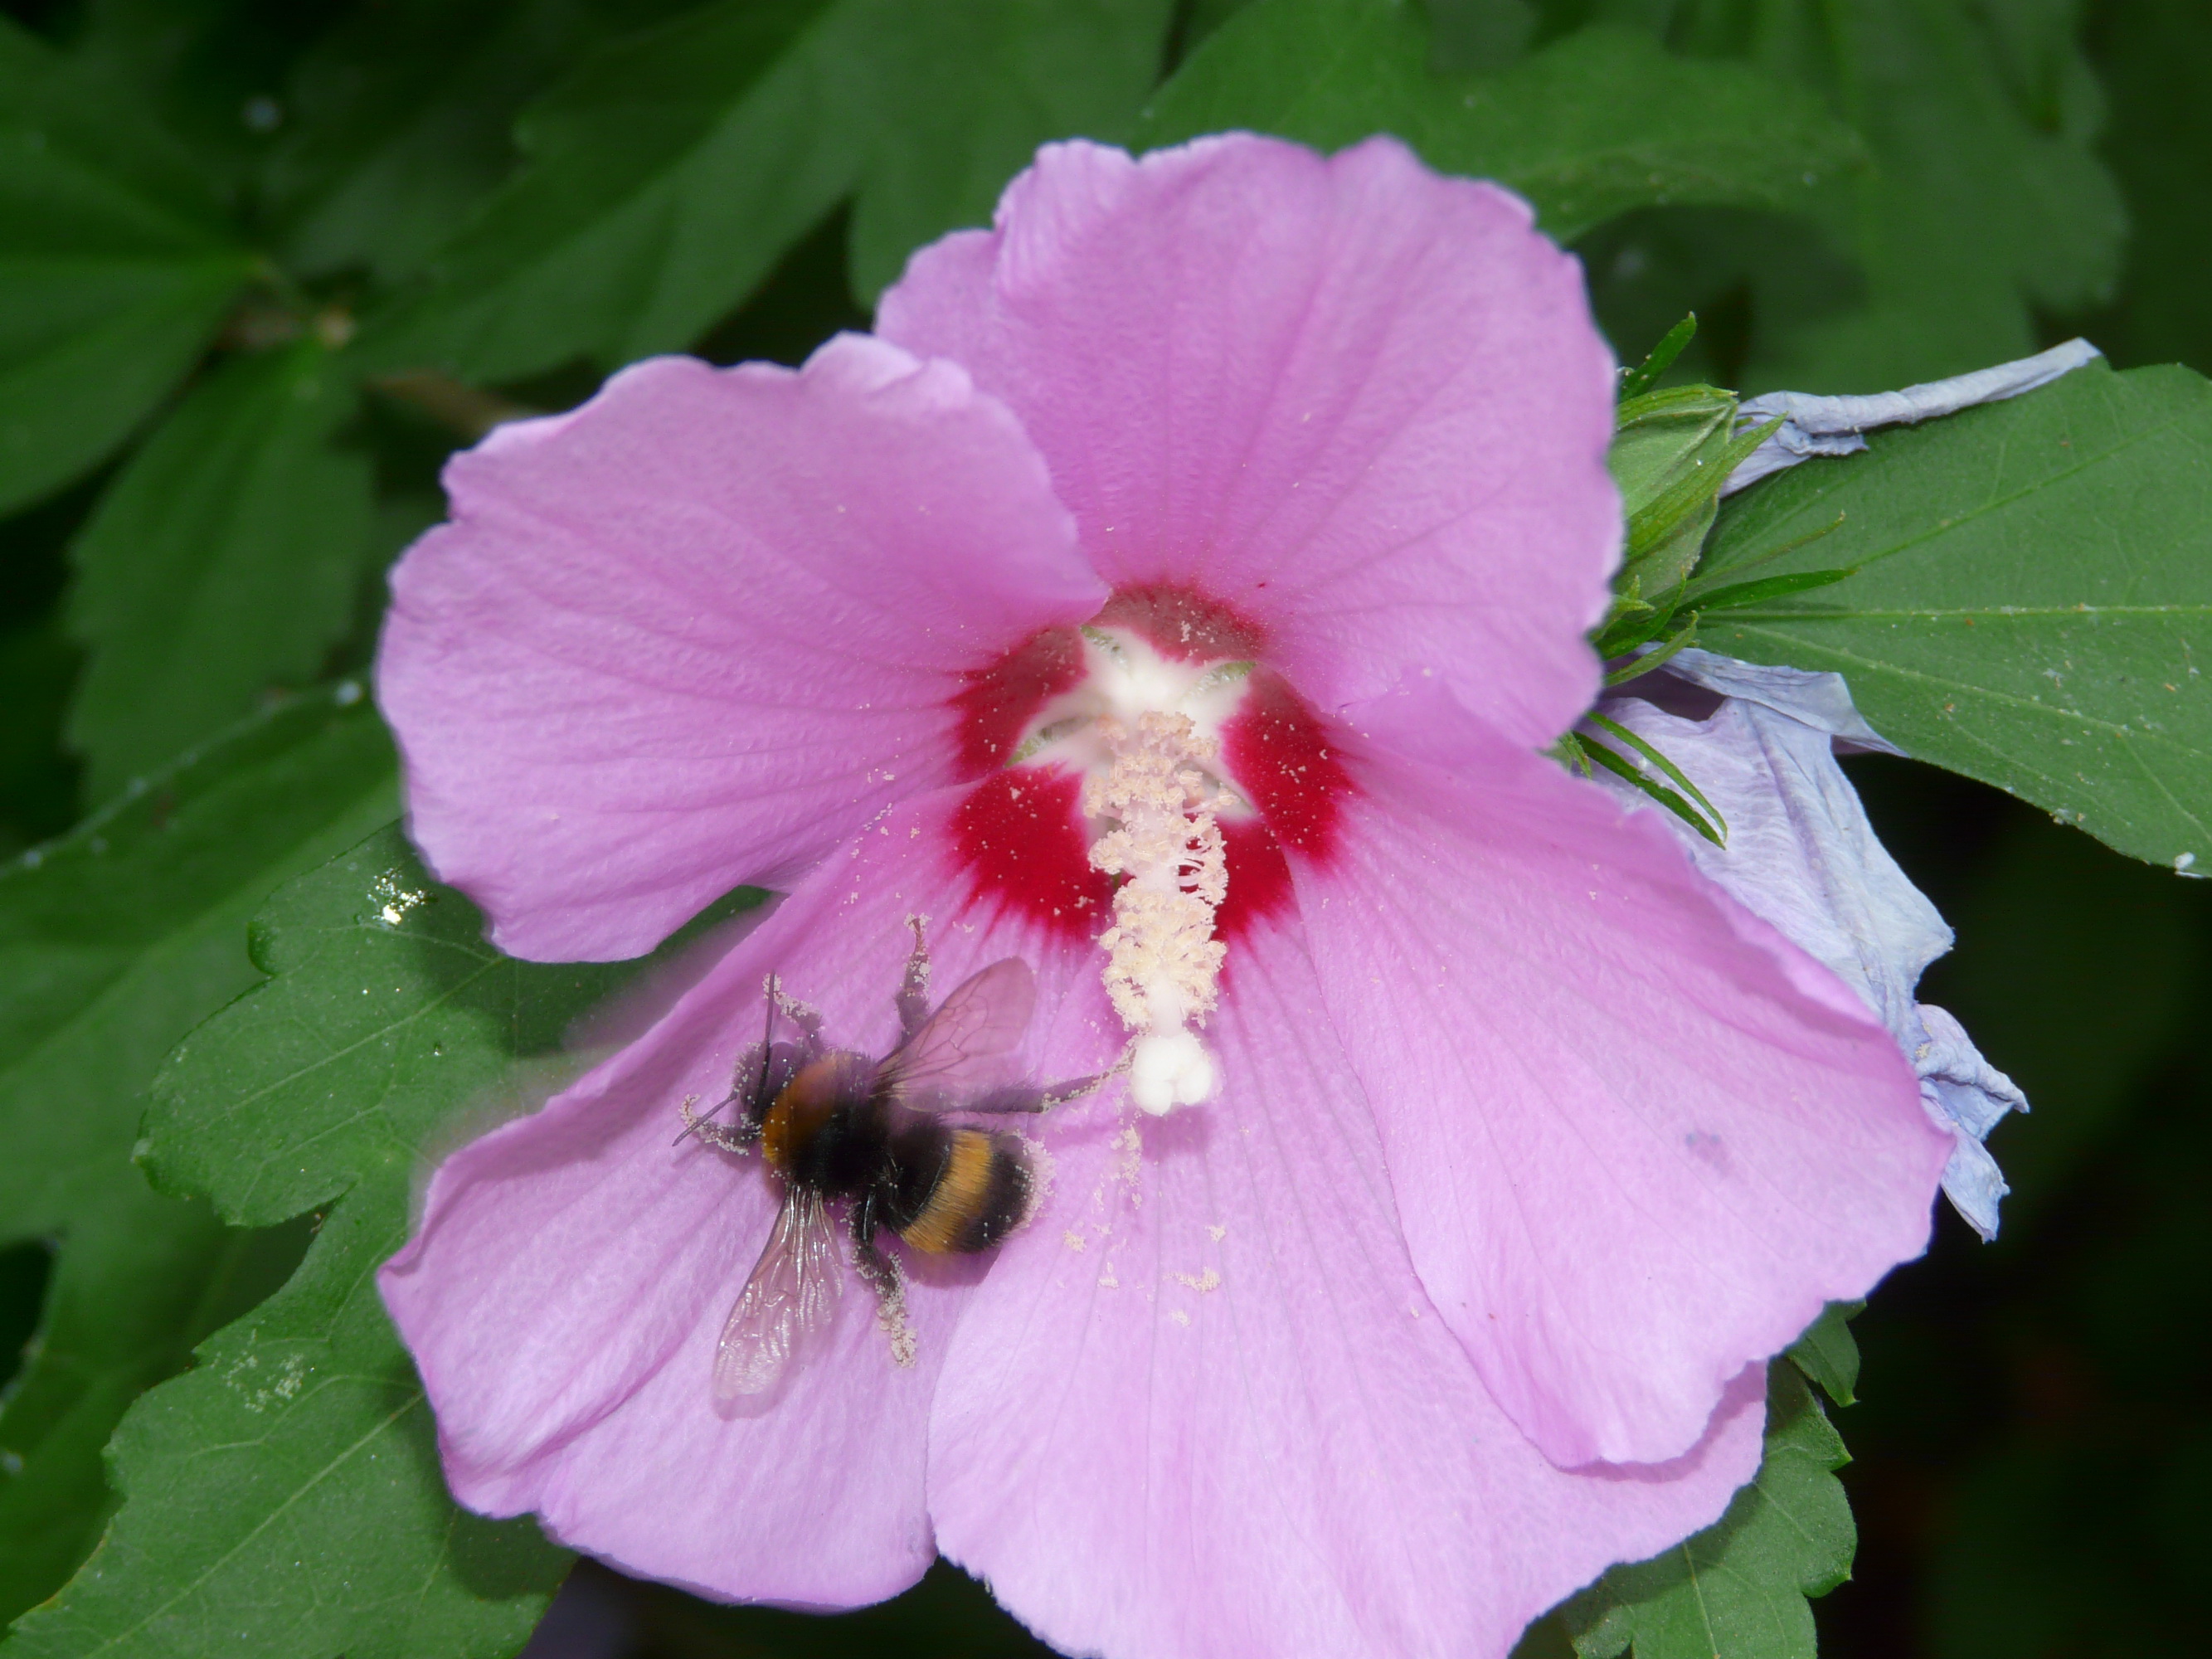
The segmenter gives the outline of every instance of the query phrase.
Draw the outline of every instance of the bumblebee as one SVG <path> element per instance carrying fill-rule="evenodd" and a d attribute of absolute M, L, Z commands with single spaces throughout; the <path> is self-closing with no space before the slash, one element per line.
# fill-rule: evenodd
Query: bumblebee
<path fill-rule="evenodd" d="M 786 997 L 773 975 L 767 983 L 768 1024 L 761 1043 L 741 1058 L 726 1105 L 744 1102 L 742 1121 L 726 1128 L 684 1108 L 685 1131 L 733 1152 L 758 1149 L 783 1197 L 771 1234 L 722 1328 L 713 1374 L 716 1397 L 726 1401 L 767 1393 L 831 1324 L 845 1279 L 829 1206 L 844 1203 L 855 1267 L 875 1291 L 896 1358 L 909 1363 L 913 1349 L 903 1322 L 903 1279 L 896 1258 L 878 1248 L 878 1232 L 888 1230 L 909 1249 L 933 1255 L 988 1251 L 1027 1218 L 1036 1187 L 1026 1142 L 1018 1134 L 945 1123 L 945 1115 L 1038 1113 L 1097 1086 L 1098 1078 L 1046 1088 L 1011 1075 L 1011 1056 L 1029 1025 L 1036 995 L 1033 973 L 1019 957 L 993 963 L 962 983 L 933 1012 L 927 1011 L 927 958 L 920 928 L 897 1000 L 904 1040 L 884 1059 L 826 1047 L 813 1012 Z M 779 1016 L 799 1031 L 795 1042 L 775 1040 Z"/>

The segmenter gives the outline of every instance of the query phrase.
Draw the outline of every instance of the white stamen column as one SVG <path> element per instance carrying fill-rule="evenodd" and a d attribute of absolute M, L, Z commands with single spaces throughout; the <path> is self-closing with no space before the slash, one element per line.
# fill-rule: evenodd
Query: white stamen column
<path fill-rule="evenodd" d="M 1217 1086 L 1215 1063 L 1192 1028 L 1214 1008 L 1225 947 L 1212 937 L 1214 915 L 1226 891 L 1226 862 L 1216 811 L 1231 799 L 1208 780 L 1219 746 L 1182 714 L 1148 708 L 1138 715 L 1133 728 L 1111 715 L 1100 716 L 1100 735 L 1113 761 L 1108 773 L 1086 781 L 1082 804 L 1085 815 L 1115 823 L 1091 844 L 1090 860 L 1100 871 L 1128 878 L 1115 895 L 1113 924 L 1098 940 L 1109 957 L 1103 977 L 1115 1009 L 1133 1035 L 1129 1070 L 1129 1097 L 1142 1109 L 1155 1115 L 1206 1100 Z"/>

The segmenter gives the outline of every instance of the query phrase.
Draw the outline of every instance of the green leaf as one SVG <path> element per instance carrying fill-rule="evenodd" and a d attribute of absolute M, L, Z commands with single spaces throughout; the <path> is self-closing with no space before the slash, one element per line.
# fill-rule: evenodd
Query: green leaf
<path fill-rule="evenodd" d="M 1147 111 L 1136 137 L 1148 149 L 1226 127 L 1252 128 L 1333 150 L 1383 131 L 1398 134 L 1439 170 L 1498 179 L 1528 198 L 1547 232 L 1563 240 L 1629 209 L 1672 202 L 1795 205 L 1824 178 L 1858 164 L 1861 145 L 1813 96 L 1747 66 L 1673 58 L 1637 32 L 1595 27 L 1563 39 L 1494 77 L 1446 78 L 1431 73 L 1427 24 L 1408 0 L 1260 0 L 1229 21 L 1195 50 Z"/>
<path fill-rule="evenodd" d="M 69 687 L 76 674 L 78 653 L 64 637 L 56 620 L 48 617 L 30 626 L 0 632 L 0 708 L 8 711 L 0 723 L 0 859 L 66 828 L 76 816 L 76 777 L 57 743 Z"/>
<path fill-rule="evenodd" d="M 149 1393 L 126 1415 L 108 1451 L 122 1505 L 91 1564 L 54 1598 L 19 1620 L 9 1650 L 21 1659 L 91 1656 L 281 1656 L 463 1659 L 511 1654 L 525 1642 L 568 1564 L 528 1522 L 492 1523 L 456 1510 L 442 1488 L 427 1405 L 375 1297 L 373 1270 L 405 1233 L 404 1182 L 393 1205 L 352 1199 L 321 1225 L 293 1282 L 251 1315 L 202 1346 L 195 1370 Z"/>
<path fill-rule="evenodd" d="M 192 1346 L 274 1291 L 298 1261 L 306 1238 L 299 1228 L 245 1233 L 220 1226 L 204 1204 L 187 1204 L 152 1193 L 118 1146 L 112 1152 L 116 1180 L 100 1201 L 85 1206 L 73 1220 L 54 1272 L 27 1368 L 0 1412 L 0 1449 L 11 1472 L 0 1486 L 0 1620 L 13 1620 L 64 1584 L 91 1550 L 112 1507 L 101 1451 L 127 1407 L 145 1388 L 184 1368 Z"/>
<path fill-rule="evenodd" d="M 255 981 L 242 941 L 245 922 L 278 882 L 327 858 L 391 812 L 395 792 L 389 743 L 356 689 L 352 707 L 319 695 L 256 718 L 60 839 L 0 866 L 0 1242 L 59 1234 L 62 1243 L 38 1351 L 0 1408 L 0 1441 L 13 1472 L 0 1480 L 0 1616 L 11 1616 L 55 1590 L 94 1541 L 106 1500 L 99 1450 L 137 1390 L 176 1369 L 189 1346 L 252 1290 L 268 1248 L 219 1228 L 205 1208 L 154 1195 L 131 1162 L 145 1087 L 164 1053 L 196 1023 Z"/>
<path fill-rule="evenodd" d="M 1421 0 L 1431 32 L 1431 66 L 1442 72 L 1487 72 L 1508 67 L 1524 55 L 1541 21 L 1533 0 Z"/>
<path fill-rule="evenodd" d="M 288 114 L 262 168 L 264 204 L 288 269 L 308 279 L 360 268 L 387 284 L 414 273 L 512 171 L 520 156 L 510 133 L 517 112 L 586 46 L 607 37 L 617 23 L 611 8 L 562 0 L 393 0 L 354 11 L 314 44 L 293 70 L 283 103 Z M 652 6 L 629 5 L 620 14 L 631 27 L 651 20 Z"/>
<path fill-rule="evenodd" d="M 1864 1302 L 1829 1304 L 1817 1320 L 1788 1351 L 1788 1358 L 1838 1406 L 1850 1406 L 1856 1402 L 1855 1390 L 1860 1366 L 1859 1352 L 1848 1322 L 1864 1309 Z"/>
<path fill-rule="evenodd" d="M 2025 356 L 2038 344 L 2035 311 L 2077 311 L 2106 295 L 2118 273 L 2127 222 L 2118 193 L 2095 149 L 2105 101 L 2078 42 L 2075 6 L 1978 4 L 1977 0 L 1862 0 L 1840 9 L 1822 0 L 1772 0 L 1753 11 L 1729 0 L 1693 0 L 1674 32 L 1695 47 L 1741 53 L 1828 95 L 1837 112 L 1864 137 L 1876 164 L 1855 179 L 1850 212 L 1834 227 L 1857 254 L 1864 278 L 1858 300 L 1763 342 L 1747 380 L 1810 391 L 1871 391 L 1912 383 Z"/>
<path fill-rule="evenodd" d="M 988 224 L 1000 192 L 1043 141 L 1079 136 L 1110 140 L 1124 139 L 1157 78 L 1164 40 L 1175 8 L 1170 0 L 973 0 L 947 8 L 897 5 L 884 23 L 896 21 L 900 33 L 883 37 L 872 52 L 902 72 L 884 78 L 880 135 L 858 198 L 852 224 L 851 271 L 854 292 L 868 303 L 896 278 L 913 250 L 955 227 Z"/>
<path fill-rule="evenodd" d="M 231 360 L 197 387 L 112 485 L 72 550 L 79 580 L 68 609 L 70 630 L 90 651 L 69 720 L 68 738 L 88 758 L 87 796 L 96 801 L 242 714 L 270 690 L 319 679 L 330 647 L 348 631 L 361 587 L 371 517 L 369 461 L 331 447 L 331 434 L 356 407 L 356 391 L 311 337 L 275 353 Z"/>
<path fill-rule="evenodd" d="M 255 182 L 259 166 L 294 113 L 283 98 L 289 69 L 310 41 L 330 27 L 334 3 L 267 5 L 261 0 L 80 0 L 64 13 L 69 55 L 76 64 L 153 121 L 190 158 L 203 191 L 220 198 L 240 220 L 256 217 Z"/>
<path fill-rule="evenodd" d="M 607 50 L 526 115 L 517 137 L 532 163 L 433 264 L 436 286 L 362 338 L 362 349 L 384 368 L 435 364 L 475 381 L 511 380 L 582 356 L 606 367 L 688 345 L 752 291 L 785 252 L 854 192 L 853 273 L 865 291 L 891 277 L 913 244 L 963 222 L 981 222 L 1006 179 L 1042 140 L 1126 125 L 1148 85 L 1170 9 L 1164 0 L 975 0 L 960 6 L 914 6 L 909 0 L 722 0 Z"/>
<path fill-rule="evenodd" d="M 1832 532 L 1773 562 L 1778 571 L 1850 566 L 1859 573 L 1838 588 L 1709 619 L 1705 635 L 1711 648 L 1747 659 L 1843 672 L 1870 724 L 1918 758 L 2006 788 L 2135 856 L 2183 868 L 2212 866 L 2212 685 L 2199 665 L 2212 652 L 2212 385 L 2178 367 L 2117 374 L 2094 364 L 2028 396 L 1871 439 L 1867 454 L 1807 463 L 1730 500 L 1716 530 L 1708 563 L 1720 573 L 1844 516 Z"/>
<path fill-rule="evenodd" d="M 191 368 L 254 267 L 252 257 L 228 239 L 215 205 L 194 172 L 131 106 L 9 21 L 0 17 L 0 514 L 11 511 L 86 472 L 118 446 Z"/>
<path fill-rule="evenodd" d="M 281 890 L 254 923 L 254 957 L 271 979 L 204 1026 L 176 1051 L 154 1085 L 144 1159 L 161 1188 L 208 1194 L 227 1222 L 258 1226 L 317 1210 L 320 1230 L 291 1284 L 202 1348 L 196 1370 L 146 1396 L 125 1420 L 111 1453 L 124 1504 L 93 1570 L 19 1626 L 23 1655 L 256 1655 L 260 1659 L 496 1655 L 520 1645 L 567 1565 L 527 1521 L 495 1525 L 458 1512 L 445 1492 L 423 1393 L 374 1292 L 374 1269 L 405 1240 L 412 1176 L 471 1129 L 542 1101 L 583 1063 L 561 1048 L 564 1031 L 637 965 L 541 966 L 504 958 L 483 942 L 481 916 L 464 898 L 430 882 L 394 827 Z"/>
<path fill-rule="evenodd" d="M 392 370 L 435 364 L 473 381 L 505 381 L 585 356 L 607 366 L 687 344 L 768 273 L 777 256 L 852 190 L 864 155 L 865 135 L 832 118 L 854 72 L 830 53 L 817 58 L 794 48 L 826 38 L 839 15 L 824 0 L 722 0 L 604 50 L 524 115 L 515 137 L 529 164 L 430 264 L 434 284 L 419 299 L 363 331 L 358 345 L 368 362 Z"/>
<path fill-rule="evenodd" d="M 55 165 L 82 167 L 100 181 L 127 192 L 149 217 L 227 237 L 229 226 L 222 191 L 209 179 L 203 158 L 182 143 L 154 111 L 143 84 L 124 74 L 96 48 L 105 19 L 133 8 L 133 0 L 91 0 L 70 52 L 62 53 L 10 20 L 0 30 L 0 104 L 35 125 L 62 152 Z M 199 0 L 134 0 L 138 9 L 165 12 L 155 32 L 186 15 L 223 9 Z M 149 58 L 173 52 L 177 41 L 148 40 Z"/>
<path fill-rule="evenodd" d="M 2099 66 L 2111 97 L 2111 125 L 2100 151 L 2120 178 L 2130 221 L 2120 304 L 2095 323 L 2094 336 L 2118 361 L 2130 362 L 2184 362 L 2203 372 L 2212 371 L 2212 309 L 2203 303 L 2204 273 L 2212 267 L 2212 219 L 2201 208 L 2212 196 L 2212 103 L 2203 94 L 2212 78 L 2212 11 L 2194 0 L 2137 0 L 2134 4 L 2099 9 Z"/>
<path fill-rule="evenodd" d="M 0 1390 L 3 1390 L 21 1368 L 25 1358 L 24 1350 L 35 1333 L 51 1269 L 51 1252 L 43 1240 L 0 1247 Z"/>
<path fill-rule="evenodd" d="M 253 958 L 270 979 L 177 1048 L 155 1083 L 142 1159 L 161 1189 L 208 1195 L 234 1225 L 270 1225 L 336 1201 L 396 1212 L 401 1231 L 415 1161 L 462 1105 L 486 1108 L 485 1091 L 539 1088 L 517 1074 L 576 1069 L 561 1045 L 568 1026 L 635 972 L 637 963 L 539 964 L 506 957 L 483 941 L 482 915 L 466 899 L 428 878 L 397 826 L 388 827 L 280 891 L 252 924 Z"/>
<path fill-rule="evenodd" d="M 1765 1457 L 1757 1480 L 1736 1495 L 1717 1525 L 1645 1563 L 1614 1568 L 1560 1610 L 1582 1659 L 1613 1659 L 1633 1645 L 1636 1659 L 1814 1659 L 1814 1624 L 1806 1598 L 1822 1595 L 1848 1577 L 1856 1533 L 1835 1470 L 1848 1460 L 1842 1443 L 1794 1367 L 1771 1366 Z"/>
<path fill-rule="evenodd" d="M 2079 309 L 2106 295 L 2118 274 L 2127 222 L 2119 193 L 2095 150 L 2104 100 L 2075 40 L 2074 9 L 1879 0 L 1853 9 L 1844 114 L 1867 137 L 1879 163 L 1859 183 L 1869 301 L 1865 316 L 1816 331 L 1796 351 L 1808 389 L 1886 387 L 2012 359 L 2039 344 L 2034 313 Z"/>

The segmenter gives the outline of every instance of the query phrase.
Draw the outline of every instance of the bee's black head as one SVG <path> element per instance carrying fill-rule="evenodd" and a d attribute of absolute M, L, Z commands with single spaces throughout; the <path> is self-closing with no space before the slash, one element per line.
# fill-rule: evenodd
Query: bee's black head
<path fill-rule="evenodd" d="M 805 1064 L 807 1054 L 800 1043 L 779 1042 L 764 1047 L 757 1043 L 741 1056 L 733 1073 L 732 1093 L 748 1127 L 757 1133 L 774 1102 Z"/>

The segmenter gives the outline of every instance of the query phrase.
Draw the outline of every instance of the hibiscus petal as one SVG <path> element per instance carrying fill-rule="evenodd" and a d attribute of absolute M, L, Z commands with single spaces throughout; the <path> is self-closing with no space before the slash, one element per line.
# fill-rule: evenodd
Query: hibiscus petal
<path fill-rule="evenodd" d="M 1921 1252 L 1948 1144 L 1923 1113 L 1911 1068 L 1867 1007 L 1831 974 L 1694 872 L 1659 823 L 1489 732 L 1441 695 L 1399 695 L 1358 711 L 1372 744 L 1357 775 L 1363 793 L 1327 863 L 1293 858 L 1293 876 L 1329 1006 L 1378 1115 L 1395 1195 L 1421 1279 L 1509 1414 L 1559 1462 L 1662 1460 L 1694 1443 L 1721 1394 L 1747 1365 L 1783 1348 L 1832 1300 L 1862 1297 L 1892 1265 Z"/>
<path fill-rule="evenodd" d="M 1334 1036 L 1297 933 L 1253 933 L 1206 1036 L 1223 1062 L 1225 1091 L 1202 1108 L 1143 1125 L 1103 1101 L 1055 1124 L 1055 1180 L 1043 1213 L 1012 1242 L 968 1305 L 941 1380 L 932 1427 L 931 1504 L 941 1545 L 1054 1647 L 1125 1659 L 1267 1655 L 1505 1654 L 1527 1622 L 1618 1559 L 1646 1557 L 1712 1521 L 1758 1464 L 1761 1387 L 1755 1370 L 1741 1381 L 1695 1454 L 1666 1468 L 1566 1473 L 1551 1465 L 1498 1410 L 1419 1286 L 1401 1238 L 1371 1115 Z"/>
<path fill-rule="evenodd" d="M 1943 1186 L 1962 1215 L 1985 1239 L 1995 1236 L 2005 1182 L 1982 1141 L 2007 1112 L 2027 1108 L 2021 1091 L 1985 1060 L 1947 1011 L 1916 1001 L 1913 990 L 1927 965 L 1951 947 L 1952 931 L 1881 845 L 1833 750 L 1834 741 L 1898 752 L 1858 716 L 1842 677 L 1740 662 L 1700 652 L 1687 652 L 1679 678 L 1726 696 L 1708 718 L 1691 720 L 1654 705 L 1674 695 L 1675 666 L 1632 683 L 1632 694 L 1607 700 L 1608 716 L 1647 739 L 1693 778 L 1730 826 L 1726 846 L 1717 846 L 1668 814 L 1662 821 L 1699 869 L 1742 904 L 1829 967 L 1880 1015 L 1918 1075 L 1923 1106 L 1955 1142 Z M 1599 780 L 1634 808 L 1648 803 L 1627 781 L 1606 775 Z"/>
<path fill-rule="evenodd" d="M 775 969 L 790 994 L 819 1008 L 831 1043 L 884 1054 L 897 1039 L 893 999 L 911 945 L 908 915 L 932 915 L 934 983 L 939 995 L 985 963 L 1018 953 L 1039 966 L 1043 1026 L 1076 1020 L 1076 1031 L 1038 1049 L 1111 1056 L 1103 995 L 1079 952 L 1054 951 L 1012 912 L 959 921 L 969 878 L 948 856 L 952 791 L 905 805 L 829 862 L 695 986 L 642 1037 L 537 1112 L 473 1141 L 437 1170 L 418 1236 L 382 1270 L 380 1284 L 436 1408 L 448 1479 L 461 1502 L 495 1516 L 535 1510 L 562 1540 L 633 1571 L 724 1597 L 841 1606 L 890 1595 L 918 1577 L 935 1554 L 923 1500 L 927 1404 L 963 1301 L 987 1261 L 928 1261 L 909 1271 L 908 1303 L 919 1355 L 911 1370 L 895 1367 L 865 1286 L 849 1279 L 831 1342 L 757 1415 L 717 1409 L 711 1381 L 719 1330 L 770 1229 L 777 1194 L 759 1163 L 678 1137 L 682 1100 L 720 1101 L 738 1058 L 763 1029 L 763 976 Z"/>
<path fill-rule="evenodd" d="M 1532 229 L 1528 206 L 1497 186 L 1434 175 L 1395 140 L 1375 139 L 1330 158 L 1275 140 L 1233 134 L 1144 157 L 1084 143 L 1048 146 L 1001 199 L 996 232 L 951 238 L 920 252 L 880 306 L 878 331 L 915 350 L 954 357 L 1013 407 L 1046 457 L 1093 565 L 1115 586 L 1190 583 L 1265 628 L 1269 660 L 1323 707 L 1382 691 L 1408 663 L 1431 667 L 1510 737 L 1547 744 L 1589 703 L 1597 668 L 1582 635 L 1603 611 L 1621 535 L 1618 499 L 1604 464 L 1613 428 L 1613 361 L 1589 319 L 1579 265 Z"/>
<path fill-rule="evenodd" d="M 960 678 L 1042 626 L 1084 620 L 1103 600 L 1034 452 L 1007 411 L 950 363 L 921 363 L 893 346 L 853 335 L 831 341 L 799 373 L 757 363 L 724 372 L 690 359 L 657 359 L 625 370 L 576 412 L 502 428 L 447 468 L 454 520 L 419 541 L 396 569 L 377 682 L 406 761 L 411 833 L 441 878 L 467 891 L 491 915 L 493 940 L 514 955 L 550 959 L 612 959 L 646 951 L 710 899 L 745 880 L 784 885 L 890 800 L 950 781 Z"/>

